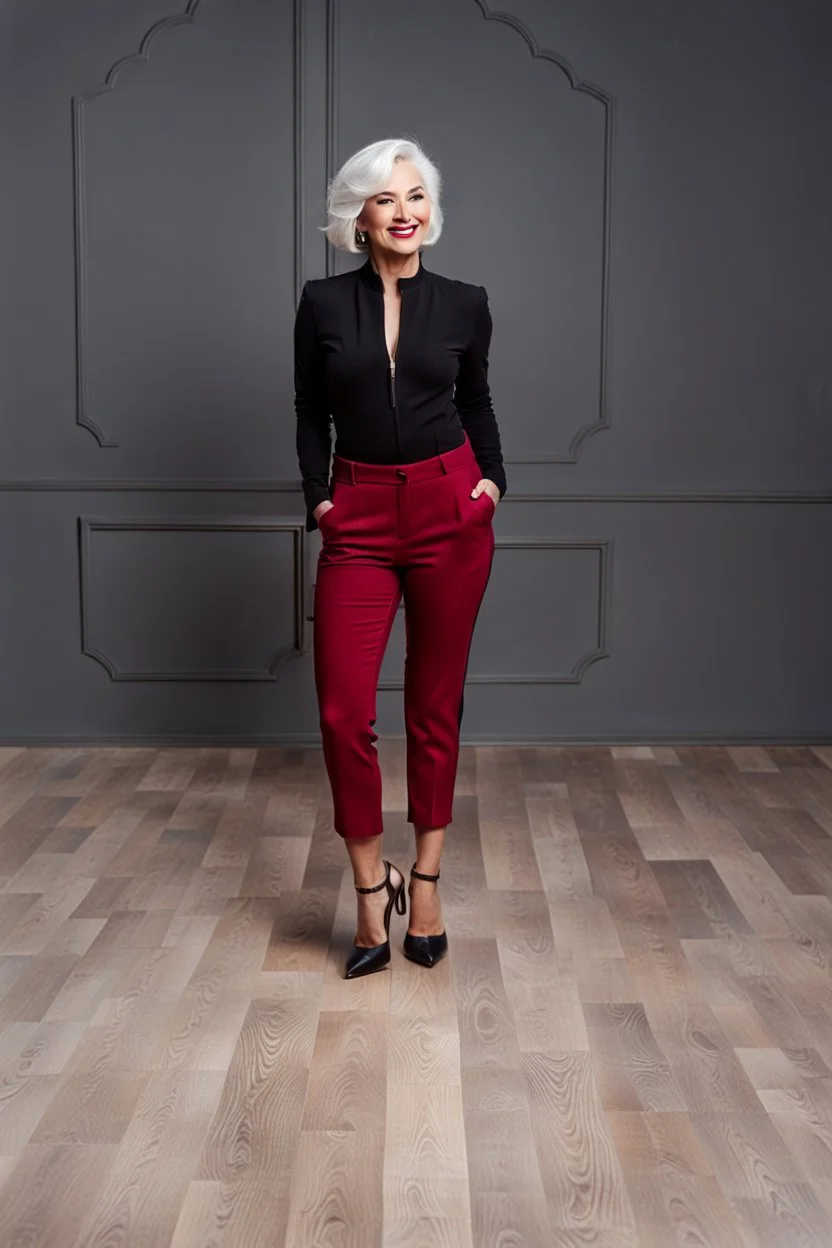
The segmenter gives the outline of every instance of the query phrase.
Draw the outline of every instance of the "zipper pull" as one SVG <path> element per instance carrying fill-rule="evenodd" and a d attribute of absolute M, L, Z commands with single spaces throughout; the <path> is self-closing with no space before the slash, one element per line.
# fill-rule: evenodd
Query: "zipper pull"
<path fill-rule="evenodd" d="M 390 358 L 390 398 L 391 406 L 395 409 L 396 405 L 395 386 L 395 361 Z"/>

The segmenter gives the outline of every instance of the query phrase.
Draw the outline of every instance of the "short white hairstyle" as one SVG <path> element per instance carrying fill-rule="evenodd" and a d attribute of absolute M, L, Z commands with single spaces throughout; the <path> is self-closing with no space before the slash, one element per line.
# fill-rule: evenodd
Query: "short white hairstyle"
<path fill-rule="evenodd" d="M 358 242 L 356 222 L 368 198 L 386 188 L 397 160 L 408 160 L 418 169 L 425 189 L 431 202 L 431 218 L 423 240 L 424 247 L 437 243 L 442 231 L 443 217 L 441 206 L 442 177 L 439 170 L 416 141 L 405 138 L 393 138 L 371 143 L 353 154 L 341 167 L 329 184 L 327 194 L 327 226 L 321 227 L 334 247 L 353 253 L 369 252 L 369 244 Z"/>

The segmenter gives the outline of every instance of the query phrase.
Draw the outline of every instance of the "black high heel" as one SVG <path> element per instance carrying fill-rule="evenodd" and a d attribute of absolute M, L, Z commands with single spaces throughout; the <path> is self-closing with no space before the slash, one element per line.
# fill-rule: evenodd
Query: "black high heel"
<path fill-rule="evenodd" d="M 448 952 L 448 942 L 447 935 L 445 931 L 435 935 L 415 935 L 407 932 L 404 939 L 403 948 L 406 957 L 426 967 L 432 967 Z M 426 881 L 437 882 L 440 877 L 439 871 L 434 875 L 422 873 L 416 870 L 415 863 L 410 872 L 411 876 Z"/>
<path fill-rule="evenodd" d="M 368 947 L 354 945 L 347 961 L 344 979 L 352 979 L 382 969 L 390 963 L 389 925 L 394 904 L 398 914 L 402 915 L 406 914 L 406 901 L 403 876 L 400 885 L 394 887 L 390 881 L 391 863 L 384 859 L 386 871 L 385 877 L 380 884 L 369 887 L 355 886 L 357 892 L 365 894 L 375 892 L 386 886 L 389 894 L 384 914 L 384 925 L 387 938 L 382 944 Z"/>

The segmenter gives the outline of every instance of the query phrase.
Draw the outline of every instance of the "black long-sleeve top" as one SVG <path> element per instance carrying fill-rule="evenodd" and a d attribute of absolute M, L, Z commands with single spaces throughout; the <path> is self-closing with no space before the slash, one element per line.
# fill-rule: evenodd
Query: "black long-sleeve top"
<path fill-rule="evenodd" d="M 304 283 L 294 330 L 296 441 L 307 513 L 306 531 L 318 528 L 312 510 L 331 495 L 331 421 L 336 431 L 335 453 L 348 459 L 379 464 L 412 463 L 458 447 L 467 434 L 483 477 L 494 481 L 503 497 L 506 487 L 499 432 L 488 385 L 488 354 L 493 327 L 485 288 L 442 276 L 425 269 L 421 256 L 418 274 L 397 281 L 402 295 L 398 342 L 392 367 L 385 340 L 383 284 L 369 257 L 363 266 L 347 273 Z"/>

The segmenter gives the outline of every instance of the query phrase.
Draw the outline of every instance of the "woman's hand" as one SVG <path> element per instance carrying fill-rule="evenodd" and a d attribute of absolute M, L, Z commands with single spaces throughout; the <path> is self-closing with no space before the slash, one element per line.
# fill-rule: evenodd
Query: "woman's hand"
<path fill-rule="evenodd" d="M 312 513 L 317 523 L 323 514 L 334 506 L 334 503 L 330 500 L 326 500 L 317 506 L 316 506 Z"/>
<path fill-rule="evenodd" d="M 487 493 L 494 503 L 495 511 L 500 501 L 500 495 L 499 488 L 494 482 L 489 479 L 481 479 L 472 491 L 471 498 L 478 498 L 482 492 Z"/>

